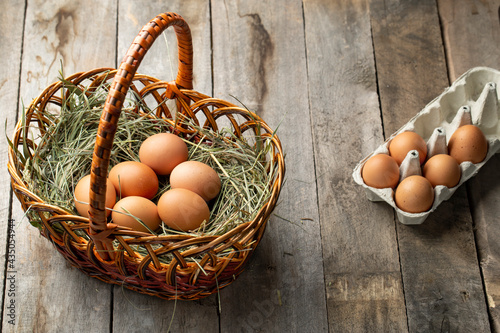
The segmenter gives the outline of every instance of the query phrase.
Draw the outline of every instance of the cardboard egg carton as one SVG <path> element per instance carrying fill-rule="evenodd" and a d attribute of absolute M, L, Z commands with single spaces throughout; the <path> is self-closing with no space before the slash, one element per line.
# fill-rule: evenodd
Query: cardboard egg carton
<path fill-rule="evenodd" d="M 353 177 L 356 183 L 364 187 L 369 201 L 385 201 L 396 210 L 398 219 L 401 223 L 410 225 L 423 223 L 428 216 L 438 207 L 440 203 L 450 198 L 459 186 L 478 173 L 481 168 L 500 148 L 500 102 L 498 98 L 500 94 L 500 71 L 484 67 L 477 67 L 469 70 L 460 77 L 440 95 L 432 101 L 407 123 L 370 154 L 358 163 L 353 172 Z M 438 153 L 447 153 L 447 143 L 456 129 L 462 125 L 471 123 L 479 127 L 485 135 L 488 142 L 488 152 L 486 158 L 480 163 L 463 162 L 460 166 L 462 174 L 459 184 L 451 189 L 444 186 L 436 186 L 434 190 L 435 196 L 433 205 L 429 211 L 417 214 L 404 212 L 397 207 L 394 200 L 394 190 L 390 188 L 378 189 L 365 185 L 361 175 L 361 170 L 365 162 L 374 155 L 381 153 L 388 154 L 388 146 L 391 140 L 398 134 L 405 131 L 412 131 L 418 133 L 427 142 L 428 158 Z M 414 173 L 411 169 L 413 164 L 410 153 L 401 165 L 400 170 L 402 177 Z"/>

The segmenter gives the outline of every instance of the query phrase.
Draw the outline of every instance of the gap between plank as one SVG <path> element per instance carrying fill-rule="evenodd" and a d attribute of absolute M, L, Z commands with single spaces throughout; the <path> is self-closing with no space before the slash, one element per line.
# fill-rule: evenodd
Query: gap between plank
<path fill-rule="evenodd" d="M 307 45 L 307 39 L 306 20 L 304 6 L 304 0 L 301 3 L 302 16 L 302 20 L 304 35 L 304 52 L 306 73 L 307 83 L 307 96 L 309 108 L 310 123 L 311 129 L 312 148 L 313 160 L 312 159 L 313 166 L 314 178 L 316 193 L 316 206 L 318 214 L 319 233 L 320 239 L 322 239 L 321 216 L 321 211 L 319 205 L 319 191 L 318 187 L 316 161 L 316 155 L 314 142 L 313 129 L 313 117 L 311 113 L 311 102 L 309 84 L 309 79 Z M 326 319 L 328 324 L 329 313 L 328 300 L 327 294 L 328 294 L 326 277 L 324 273 L 325 271 L 325 262 L 326 261 L 322 260 L 323 276 L 323 284 L 325 305 Z M 323 247 L 323 242 L 320 241 L 321 251 L 322 256 L 324 252 Z"/>
<path fill-rule="evenodd" d="M 20 92 L 21 88 L 21 82 L 22 64 L 24 45 L 24 37 L 25 31 L 28 0 L 24 0 L 23 22 L 21 36 L 21 43 L 19 60 L 20 66 L 19 65 L 18 82 L 16 100 L 16 112 L 15 117 L 14 124 L 17 124 L 19 117 L 19 102 L 21 94 Z M 4 320 L 4 310 L 5 306 L 6 294 L 7 285 L 6 276 L 8 269 L 8 263 L 7 256 L 10 243 L 9 238 L 10 230 L 15 227 L 13 223 L 8 222 L 6 231 L 7 239 L 5 246 L 6 246 L 6 251 L 4 269 L 4 277 L 3 281 L 4 283 L 2 293 L 2 307 L 0 311 L 1 318 L 0 321 L 0 331 L 3 326 Z M 13 210 L 13 197 L 14 195 L 12 187 L 9 191 L 9 198 L 7 219 L 9 222 L 12 218 Z"/>
<path fill-rule="evenodd" d="M 480 249 L 478 244 L 477 233 L 475 225 L 476 223 L 474 217 L 474 207 L 473 202 L 471 197 L 472 193 L 469 183 L 467 182 L 465 187 L 466 189 L 467 201 L 469 205 L 469 209 L 471 220 L 474 242 L 474 246 L 476 250 L 476 259 L 478 263 L 479 274 L 480 274 L 483 293 L 485 298 L 489 324 L 491 329 L 494 327 L 494 321 L 489 305 L 485 279 L 483 270 L 481 266 Z M 448 81 L 448 85 L 451 85 L 452 81 L 450 74 L 450 70 L 451 64 L 449 64 L 448 50 L 446 46 L 446 36 L 444 30 L 444 26 L 442 18 L 440 14 L 439 1 L 436 0 L 437 13 L 441 35 L 442 44 L 443 50 L 445 57 L 445 63 Z M 500 6 L 498 12 L 500 22 Z"/>
<path fill-rule="evenodd" d="M 398 229 L 397 225 L 398 221 L 396 212 L 393 209 L 393 217 L 397 248 L 401 280 L 401 284 L 403 299 L 405 306 L 406 323 L 407 331 L 410 332 L 409 326 L 409 322 L 408 309 L 406 299 L 403 272 L 401 257 L 399 239 Z M 375 48 L 375 44 L 374 40 L 373 35 L 372 21 L 370 16 L 370 30 L 372 45 L 373 60 L 374 64 L 375 74 L 375 78 L 377 94 L 379 106 L 380 118 L 382 130 L 382 134 L 385 142 L 386 138 L 383 115 L 380 89 L 379 84 L 377 65 Z"/>

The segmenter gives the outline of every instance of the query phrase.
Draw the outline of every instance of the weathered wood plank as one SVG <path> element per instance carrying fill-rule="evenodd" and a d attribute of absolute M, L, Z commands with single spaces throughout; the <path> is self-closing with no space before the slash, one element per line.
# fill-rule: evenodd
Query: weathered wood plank
<path fill-rule="evenodd" d="M 473 1 L 462 1 L 459 6 L 456 2 L 440 0 L 438 6 L 441 19 L 451 81 L 470 68 L 477 66 L 485 66 L 500 69 L 500 52 L 499 15 L 500 1 L 494 0 L 481 2 Z M 500 285 L 498 278 L 500 271 L 500 247 L 497 242 L 500 237 L 500 227 L 498 227 L 498 218 L 500 214 L 500 178 L 497 173 L 500 168 L 500 155 L 496 154 L 467 185 L 476 235 L 477 246 L 487 297 L 490 319 L 492 329 L 496 332 L 500 332 L 500 310 L 496 307 L 500 300 Z"/>
<path fill-rule="evenodd" d="M 303 17 L 301 1 L 260 1 L 230 2 L 212 0 L 214 96 L 239 103 L 230 96 L 237 96 L 249 109 L 258 112 L 273 129 L 279 127 L 277 132 L 286 152 L 287 180 L 282 190 L 278 206 L 268 224 L 266 232 L 247 269 L 235 282 L 220 293 L 221 301 L 221 332 L 323 332 L 328 330 L 327 321 L 319 220 L 317 205 L 310 119 L 307 89 L 307 74 L 304 43 Z"/>
<path fill-rule="evenodd" d="M 203 329 L 208 332 L 215 332 L 219 330 L 219 322 L 217 310 L 217 299 L 215 295 L 198 301 L 168 301 L 130 291 L 119 287 L 115 287 L 113 301 L 113 331 L 120 332 L 167 332 L 168 327 L 173 332 L 191 332 Z M 212 89 L 211 70 L 210 21 L 209 2 L 204 0 L 196 1 L 170 1 L 167 7 L 163 1 L 142 2 L 121 0 L 119 4 L 118 33 L 118 60 L 119 62 L 142 27 L 158 14 L 169 11 L 178 13 L 188 22 L 192 33 L 194 52 L 194 89 L 203 93 L 211 94 Z M 166 45 L 164 37 L 159 37 L 144 59 L 138 72 L 169 81 L 174 79 L 177 72 L 177 45 L 173 29 L 168 29 L 164 35 L 168 41 Z"/>
<path fill-rule="evenodd" d="M 467 203 L 465 188 L 460 188 L 450 200 L 446 202 L 421 225 L 410 227 L 397 222 L 400 256 L 408 318 L 409 331 L 425 332 L 441 330 L 467 332 L 471 331 L 484 332 L 489 329 L 481 278 L 478 265 L 471 218 Z M 382 111 L 386 137 L 391 134 L 404 124 L 448 85 L 447 75 L 437 9 L 435 1 L 377 1 L 371 2 L 373 37 Z"/>
<path fill-rule="evenodd" d="M 500 282 L 497 280 L 500 275 L 500 246 L 498 240 L 500 237 L 500 229 L 498 225 L 500 213 L 500 197 L 499 193 L 500 185 L 500 178 L 497 171 L 500 170 L 500 154 L 495 154 L 474 178 L 469 181 L 468 188 L 468 192 L 472 208 L 472 214 L 474 222 L 474 227 L 476 231 L 476 239 L 481 267 L 487 298 L 490 321 L 494 332 L 500 332 L 500 310 L 497 305 L 500 301 Z"/>
<path fill-rule="evenodd" d="M 0 11 L 0 30 L 8 33 L 0 34 L 0 49 L 9 51 L 4 53 L 4 66 L 0 66 L 0 103 L 3 107 L 0 122 L 5 125 L 5 135 L 11 136 L 14 129 L 16 117 L 19 85 L 19 74 L 21 62 L 22 35 L 24 19 L 25 4 L 14 0 L 3 3 L 9 10 Z M 6 290 L 0 300 L 0 305 L 3 310 L 2 322 L 10 325 L 15 324 L 16 304 L 16 274 L 8 273 L 16 270 L 16 243 L 15 230 L 9 233 L 9 222 L 11 212 L 10 201 L 12 197 L 10 185 L 10 177 L 6 167 L 2 167 L 0 175 L 0 191 L 1 195 L 0 200 L 0 244 L 6 244 L 9 240 L 9 246 L 0 246 L 1 270 L 0 275 L 2 291 Z M 8 158 L 8 143 L 3 137 L 0 143 L 0 165 L 6 166 Z M 9 262 L 5 267 L 5 260 Z M 3 287 L 7 283 L 6 289 Z M 10 279 L 5 280 L 6 276 Z"/>
<path fill-rule="evenodd" d="M 350 178 L 353 166 L 414 115 L 459 75 L 472 66 L 484 65 L 499 68 L 498 1 L 437 1 L 444 39 L 440 33 L 435 1 L 358 0 L 349 2 L 317 0 L 265 2 L 189 1 L 137 1 L 84 2 L 28 0 L 22 71 L 19 66 L 24 3 L 12 2 L 0 15 L 0 44 L 7 64 L 0 69 L 0 101 L 4 108 L 1 120 L 9 119 L 7 134 L 11 134 L 21 79 L 21 98 L 27 103 L 57 77 L 61 59 L 66 74 L 102 66 L 115 66 L 142 25 L 161 11 L 176 11 L 185 17 L 193 30 L 195 58 L 195 90 L 233 101 L 232 94 L 263 117 L 278 132 L 287 153 L 287 179 L 279 204 L 262 241 L 246 271 L 232 285 L 221 291 L 221 312 L 219 317 L 217 296 L 194 302 L 165 301 L 101 283 L 71 268 L 23 217 L 16 201 L 11 214 L 16 223 L 16 325 L 9 325 L 4 302 L 3 332 L 88 331 L 178 331 L 398 331 L 488 331 L 487 304 L 493 331 L 500 331 L 500 314 L 496 308 L 500 292 L 500 248 L 498 242 L 499 178 L 495 175 L 500 165 L 500 156 L 494 156 L 475 178 L 462 188 L 421 226 L 408 227 L 395 222 L 390 206 L 369 202 Z M 168 50 L 162 36 L 143 62 L 139 71 L 170 81 L 176 73 L 176 44 L 172 33 L 167 33 Z M 0 243 L 5 244 L 10 200 L 4 194 L 0 212 Z M 476 244 L 484 279 L 485 299 L 476 254 Z M 3 177 L 4 193 L 8 193 L 9 177 L 5 171 Z M 380 115 L 376 79 L 378 77 L 383 124 Z M 4 163 L 7 157 L 5 142 L 0 144 Z M 0 249 L 2 259 L 6 247 Z"/>
<path fill-rule="evenodd" d="M 500 0 L 494 0 L 477 1 L 469 0 L 464 0 L 459 2 L 448 0 L 438 0 L 437 2 L 442 26 L 448 65 L 448 69 L 450 73 L 450 80 L 453 81 L 470 68 L 478 66 L 485 66 L 499 69 L 499 60 L 500 38 L 499 29 L 500 15 L 499 11 L 500 7 Z"/>
<path fill-rule="evenodd" d="M 351 174 L 356 164 L 383 141 L 383 137 L 377 93 L 375 67 L 371 37 L 369 9 L 366 1 L 337 2 L 313 0 L 304 2 L 310 101 L 313 125 L 315 161 L 321 222 L 321 229 L 330 332 L 403 332 L 407 330 L 403 290 L 392 210 L 387 206 L 369 202 L 361 188 L 354 184 Z"/>
<path fill-rule="evenodd" d="M 210 23 L 209 0 L 183 1 L 169 1 L 167 5 L 162 0 L 150 1 L 127 1 L 119 1 L 119 32 L 117 59 L 119 63 L 135 37 L 143 26 L 160 13 L 169 12 L 174 12 L 180 15 L 187 21 L 192 33 L 194 54 L 193 83 L 195 90 L 207 94 L 211 94 L 212 89 L 211 66 Z M 166 81 L 174 80 L 177 73 L 177 43 L 173 29 L 169 29 L 159 38 L 148 52 L 139 69 L 139 73 L 150 75 Z"/>
<path fill-rule="evenodd" d="M 97 280 L 93 279 L 70 267 L 46 239 L 42 238 L 23 216 L 20 206 L 16 200 L 13 205 L 12 215 L 16 222 L 16 261 L 17 265 L 16 294 L 16 325 L 9 325 L 4 321 L 3 332 L 60 332 L 77 331 L 108 332 L 110 325 L 110 306 L 111 287 Z M 116 18 L 116 1 L 85 1 L 87 2 L 64 1 L 28 0 L 27 4 L 21 77 L 20 99 L 28 103 L 35 97 L 49 84 L 57 80 L 62 61 L 65 73 L 69 74 L 98 67 L 110 67 L 115 64 Z M 94 23 L 89 25 L 89 18 Z"/>

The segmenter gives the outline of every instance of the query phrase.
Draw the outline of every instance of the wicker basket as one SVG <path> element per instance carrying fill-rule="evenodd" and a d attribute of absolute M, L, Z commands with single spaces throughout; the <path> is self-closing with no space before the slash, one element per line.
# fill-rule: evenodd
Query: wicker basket
<path fill-rule="evenodd" d="M 114 283 L 142 293 L 169 299 L 198 299 L 214 293 L 231 283 L 242 271 L 262 237 L 266 224 L 279 196 L 285 171 L 284 158 L 280 141 L 265 122 L 256 114 L 223 100 L 212 98 L 192 90 L 192 45 L 190 29 L 182 17 L 174 13 L 160 14 L 144 26 L 130 47 L 118 70 L 103 68 L 75 74 L 64 79 L 83 91 L 94 88 L 109 80 L 111 84 L 101 117 L 92 160 L 89 218 L 74 215 L 62 208 L 43 200 L 29 189 L 23 178 L 24 165 L 15 152 L 15 147 L 24 147 L 33 152 L 37 144 L 22 141 L 31 126 L 43 131 L 47 124 L 43 114 L 46 109 L 56 112 L 64 100 L 60 97 L 68 93 L 61 82 L 56 82 L 45 89 L 26 109 L 23 120 L 17 123 L 9 152 L 8 168 L 13 189 L 24 211 L 30 211 L 30 220 L 35 219 L 41 223 L 40 231 L 71 264 L 87 274 L 108 283 Z M 271 197 L 260 209 L 253 220 L 245 222 L 222 235 L 216 236 L 177 235 L 155 236 L 123 229 L 107 221 L 105 210 L 106 179 L 110 158 L 110 153 L 122 105 L 129 89 L 142 98 L 157 104 L 149 107 L 157 109 L 156 116 L 170 122 L 178 135 L 192 134 L 193 130 L 174 121 L 169 109 L 164 102 L 167 98 L 176 102 L 178 113 L 198 124 L 203 118 L 203 126 L 217 131 L 220 123 L 230 124 L 232 132 L 238 137 L 249 131 L 271 142 L 271 153 L 267 155 L 276 170 L 270 183 Z M 136 74 L 139 64 L 156 38 L 169 26 L 173 26 L 177 37 L 179 60 L 179 67 L 176 82 L 164 82 L 149 76 Z M 173 258 L 167 265 L 158 258 L 169 253 Z M 147 249 L 147 254 L 142 255 L 133 250 L 139 245 Z"/>

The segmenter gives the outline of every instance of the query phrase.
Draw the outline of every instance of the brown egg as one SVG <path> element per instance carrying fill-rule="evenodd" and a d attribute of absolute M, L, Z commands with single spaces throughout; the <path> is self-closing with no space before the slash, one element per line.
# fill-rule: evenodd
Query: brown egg
<path fill-rule="evenodd" d="M 121 226 L 128 227 L 136 231 L 146 232 L 150 232 L 146 227 L 137 220 L 138 219 L 144 223 L 151 231 L 157 230 L 161 222 L 158 212 L 157 206 L 151 201 L 143 197 L 135 196 L 128 196 L 118 201 L 113 208 L 112 217 L 112 222 Z"/>
<path fill-rule="evenodd" d="M 461 170 L 459 165 L 455 159 L 449 155 L 445 154 L 439 154 L 432 157 L 424 164 L 423 169 L 423 175 L 431 184 L 434 187 L 438 185 L 443 185 L 449 188 L 455 187 L 459 183 L 461 176 Z"/>
<path fill-rule="evenodd" d="M 463 125 L 454 132 L 450 138 L 448 145 L 449 155 L 456 159 L 459 164 L 465 161 L 469 161 L 473 163 L 481 163 L 485 158 L 488 151 L 488 142 L 483 132 L 476 125 Z"/>
<path fill-rule="evenodd" d="M 86 175 L 79 181 L 75 187 L 74 192 L 74 201 L 76 208 L 78 212 L 81 216 L 88 217 L 90 190 L 90 175 Z M 105 202 L 105 207 L 112 209 L 116 201 L 116 194 L 115 189 L 111 181 L 107 179 L 106 195 Z M 111 214 L 111 210 L 106 210 L 107 217 Z"/>
<path fill-rule="evenodd" d="M 418 213 L 428 211 L 432 206 L 434 199 L 434 190 L 430 182 L 422 176 L 414 175 L 406 178 L 399 184 L 395 191 L 395 202 L 398 208 L 409 213 Z"/>
<path fill-rule="evenodd" d="M 196 193 L 201 196 L 204 200 L 209 201 L 217 196 L 221 188 L 221 181 L 216 171 L 208 165 L 197 161 L 186 161 L 175 167 L 170 176 L 170 180 L 171 188 L 183 188 Z"/>
<path fill-rule="evenodd" d="M 173 229 L 181 231 L 190 231 L 199 228 L 203 221 L 208 221 L 210 216 L 209 207 L 203 198 L 194 192 L 181 188 L 177 188 L 166 191 L 161 197 L 158 202 L 158 210 L 161 220 L 168 226 Z"/>
<path fill-rule="evenodd" d="M 147 138 L 141 145 L 139 152 L 140 161 L 150 167 L 159 175 L 167 175 L 171 173 L 174 167 L 188 159 L 188 148 L 185 142 L 179 137 L 170 133 L 159 133 Z"/>
<path fill-rule="evenodd" d="M 409 151 L 413 150 L 417 150 L 419 154 L 420 164 L 423 164 L 426 158 L 427 152 L 427 146 L 425 141 L 419 134 L 410 131 L 406 131 L 399 134 L 394 137 L 389 143 L 389 147 L 388 147 L 390 155 L 394 158 L 399 166 L 407 155 Z"/>
<path fill-rule="evenodd" d="M 365 163 L 361 171 L 362 173 L 362 177 L 366 185 L 376 188 L 395 188 L 398 183 L 400 174 L 398 165 L 396 161 L 390 156 L 386 154 L 378 154 L 369 158 Z"/>
<path fill-rule="evenodd" d="M 127 161 L 115 165 L 110 171 L 108 176 L 114 186 L 119 197 L 122 198 L 129 196 L 139 196 L 150 199 L 157 193 L 159 185 L 158 179 L 156 173 L 148 166 L 142 163 L 135 161 Z"/>

